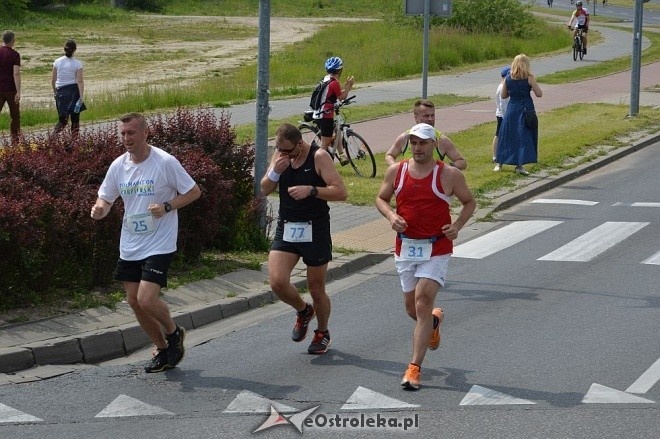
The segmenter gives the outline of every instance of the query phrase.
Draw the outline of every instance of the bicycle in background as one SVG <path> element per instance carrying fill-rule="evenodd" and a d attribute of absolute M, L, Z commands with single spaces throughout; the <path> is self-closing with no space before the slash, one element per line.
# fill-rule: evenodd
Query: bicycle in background
<path fill-rule="evenodd" d="M 357 175 L 369 178 L 375 177 L 376 173 L 376 163 L 372 152 L 364 138 L 355 132 L 347 121 L 342 108 L 352 103 L 352 101 L 356 96 L 354 95 L 334 104 L 334 110 L 335 114 L 334 125 L 333 141 L 328 150 L 333 159 L 339 161 L 339 157 L 337 152 L 338 142 L 342 142 L 343 148 L 347 156 L 350 163 Z M 299 128 L 303 134 L 303 138 L 307 143 L 321 145 L 320 133 L 320 129 L 312 117 L 313 110 L 309 110 L 304 113 L 304 122 L 300 122 Z"/>
<path fill-rule="evenodd" d="M 583 29 L 578 28 L 573 42 L 573 58 L 575 62 L 578 58 L 582 60 L 584 56 Z M 569 26 L 568 28 L 571 30 L 574 30 Z"/>

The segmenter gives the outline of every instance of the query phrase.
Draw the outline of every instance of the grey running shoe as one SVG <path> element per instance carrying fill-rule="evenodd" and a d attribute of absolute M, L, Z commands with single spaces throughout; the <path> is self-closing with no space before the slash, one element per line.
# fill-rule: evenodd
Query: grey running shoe
<path fill-rule="evenodd" d="M 173 367 L 169 365 L 168 360 L 167 349 L 159 349 L 155 354 L 148 365 L 144 369 L 146 373 L 156 373 L 164 371 Z"/>
<path fill-rule="evenodd" d="M 298 342 L 302 341 L 306 337 L 309 323 L 314 316 L 315 312 L 313 306 L 307 303 L 306 309 L 302 311 L 297 313 L 297 318 L 292 333 L 292 339 L 294 342 Z"/>
<path fill-rule="evenodd" d="M 182 327 L 177 325 L 177 328 L 174 333 L 166 336 L 167 342 L 168 340 L 167 357 L 168 363 L 170 367 L 175 367 L 183 358 L 185 354 L 184 340 L 185 338 L 185 329 Z"/>
<path fill-rule="evenodd" d="M 328 349 L 331 343 L 330 335 L 328 331 L 323 332 L 315 329 L 313 339 L 308 349 L 308 354 L 324 354 Z"/>

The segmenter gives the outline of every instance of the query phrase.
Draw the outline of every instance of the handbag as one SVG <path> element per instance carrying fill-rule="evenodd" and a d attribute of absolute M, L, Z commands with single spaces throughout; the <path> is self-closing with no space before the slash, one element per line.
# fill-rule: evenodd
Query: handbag
<path fill-rule="evenodd" d="M 538 128 L 538 118 L 536 112 L 533 110 L 528 110 L 525 108 L 523 113 L 524 115 L 525 124 L 529 129 L 534 130 Z"/>
<path fill-rule="evenodd" d="M 538 129 L 538 118 L 536 113 L 535 110 L 529 110 L 525 107 L 523 110 L 524 122 L 528 129 L 534 130 Z M 518 83 L 516 81 L 516 85 L 519 87 Z"/>

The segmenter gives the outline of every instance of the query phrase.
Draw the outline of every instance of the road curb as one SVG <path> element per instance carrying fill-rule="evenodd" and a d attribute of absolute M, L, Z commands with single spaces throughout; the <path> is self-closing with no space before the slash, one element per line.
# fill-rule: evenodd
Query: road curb
<path fill-rule="evenodd" d="M 52 365 L 93 364 L 122 357 L 149 346 L 152 342 L 135 322 L 79 334 L 62 336 L 42 341 L 30 343 L 21 347 L 0 348 L 0 373 L 15 373 L 37 366 Z M 278 298 L 267 286 L 267 273 L 255 272 L 255 277 L 263 276 L 264 288 L 251 291 L 243 291 L 234 297 L 218 299 L 212 302 L 190 306 L 172 312 L 172 317 L 176 324 L 190 330 L 199 328 L 253 309 L 277 302 Z M 329 282 L 338 280 L 383 261 L 392 255 L 384 253 L 359 253 L 339 257 L 336 265 L 328 269 L 327 277 Z M 292 279 L 297 288 L 304 289 L 308 285 L 305 277 L 298 275 L 296 280 Z M 215 279 L 228 278 L 228 282 L 235 281 L 235 276 L 231 273 Z M 185 285 L 188 288 L 195 288 L 195 283 Z"/>

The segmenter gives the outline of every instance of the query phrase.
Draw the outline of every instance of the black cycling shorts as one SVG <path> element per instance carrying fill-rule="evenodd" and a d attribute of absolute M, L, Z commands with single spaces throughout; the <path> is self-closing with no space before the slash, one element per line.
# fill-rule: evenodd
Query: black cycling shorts
<path fill-rule="evenodd" d="M 332 137 L 334 129 L 334 119 L 330 118 L 324 118 L 316 121 L 317 126 L 320 128 L 320 135 L 323 137 Z"/>

